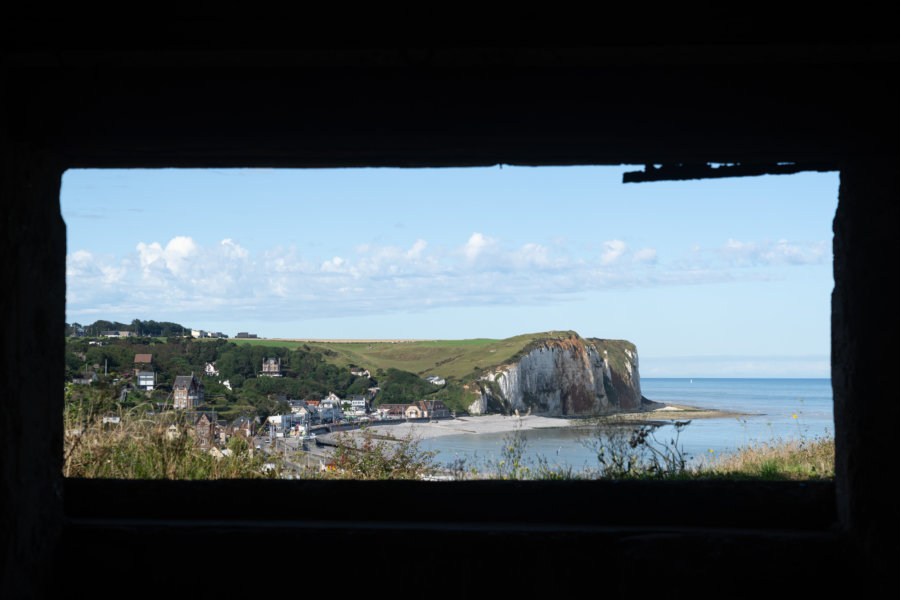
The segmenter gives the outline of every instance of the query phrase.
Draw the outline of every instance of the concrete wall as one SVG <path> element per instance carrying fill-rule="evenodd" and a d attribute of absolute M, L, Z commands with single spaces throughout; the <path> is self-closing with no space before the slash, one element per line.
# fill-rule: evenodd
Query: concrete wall
<path fill-rule="evenodd" d="M 896 425 L 900 416 L 900 404 L 895 399 L 896 348 L 900 335 L 900 306 L 894 281 L 900 257 L 900 159 L 879 157 L 844 164 L 841 173 L 839 204 L 834 222 L 834 267 L 835 287 L 832 299 L 832 377 L 836 438 L 837 501 L 842 526 L 865 551 L 873 568 L 887 570 L 890 552 L 896 543 L 900 520 L 896 515 L 896 499 L 887 492 L 895 453 Z"/>
<path fill-rule="evenodd" d="M 112 579 L 110 595 L 135 584 L 135 571 L 144 590 L 189 589 L 197 574 L 221 569 L 219 548 L 237 559 L 247 574 L 244 591 L 261 590 L 255 577 L 314 538 L 325 552 L 372 546 L 393 559 L 463 555 L 445 589 L 464 591 L 476 584 L 507 590 L 559 589 L 585 577 L 599 578 L 608 591 L 666 591 L 687 577 L 698 593 L 738 585 L 742 591 L 778 589 L 827 591 L 837 579 L 876 584 L 889 571 L 879 562 L 898 529 L 885 483 L 897 408 L 891 377 L 891 342 L 899 337 L 896 302 L 889 286 L 898 252 L 898 167 L 892 153 L 898 134 L 896 77 L 899 54 L 879 47 L 722 46 L 713 65 L 707 45 L 587 47 L 573 53 L 502 49 L 429 53 L 424 61 L 414 52 L 284 47 L 274 54 L 246 49 L 273 43 L 270 32 L 212 39 L 184 23 L 141 39 L 53 21 L 17 27 L 0 60 L 0 198 L 3 208 L 0 275 L 4 332 L 0 357 L 0 490 L 3 597 L 41 596 L 102 575 Z M 604 485 L 486 482 L 482 485 L 348 485 L 290 482 L 131 482 L 65 481 L 61 478 L 65 232 L 58 201 L 61 172 L 69 166 L 309 166 L 636 163 L 692 160 L 756 162 L 823 160 L 842 165 L 840 202 L 835 221 L 835 282 L 832 330 L 838 471 L 837 484 Z M 187 573 L 166 570 L 166 555 L 180 544 L 209 549 Z M 326 510 L 327 521 L 296 511 L 300 500 Z M 172 52 L 147 52 L 148 46 L 172 42 Z M 412 505 L 430 505 L 430 511 L 399 510 Z M 282 519 L 274 536 L 271 519 Z"/>

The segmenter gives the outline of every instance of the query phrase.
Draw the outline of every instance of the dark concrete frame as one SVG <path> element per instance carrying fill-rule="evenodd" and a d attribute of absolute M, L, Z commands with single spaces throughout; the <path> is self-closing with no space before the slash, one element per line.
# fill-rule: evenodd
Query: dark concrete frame
<path fill-rule="evenodd" d="M 435 569 L 457 569 L 444 589 L 464 593 L 473 584 L 517 591 L 554 590 L 588 574 L 613 590 L 670 591 L 673 578 L 691 577 L 694 592 L 713 592 L 740 580 L 740 591 L 830 589 L 835 580 L 849 579 L 876 587 L 888 574 L 887 552 L 897 535 L 897 522 L 884 483 L 898 409 L 892 398 L 892 343 L 900 329 L 891 279 L 898 252 L 897 85 L 898 47 L 891 44 L 720 44 L 715 62 L 692 44 L 590 47 L 571 51 L 463 48 L 416 51 L 284 48 L 263 52 L 186 43 L 174 52 L 156 52 L 125 38 L 98 49 L 62 34 L 27 43 L 24 36 L 4 48 L 0 100 L 0 197 L 4 206 L 3 271 L 0 421 L 3 597 L 43 595 L 88 573 L 105 576 L 110 594 L 132 583 L 133 566 L 152 564 L 143 591 L 206 589 L 194 573 L 221 569 L 221 562 L 201 552 L 190 573 L 165 568 L 167 553 L 180 546 L 207 549 L 236 548 L 246 573 L 262 573 L 273 561 L 261 548 L 285 557 L 312 540 L 324 552 L 362 549 L 374 557 L 429 557 Z M 835 222 L 832 352 L 838 475 L 835 484 L 470 483 L 449 486 L 422 484 L 65 481 L 60 474 L 62 441 L 61 400 L 65 280 L 65 233 L 58 202 L 61 174 L 70 167 L 403 166 L 535 164 L 701 163 L 705 161 L 764 165 L 782 161 L 824 161 L 841 167 L 841 190 Z M 260 589 L 251 575 L 231 585 L 246 591 Z M 504 578 L 504 573 L 542 572 L 538 580 Z M 299 506 L 330 507 L 322 513 L 299 512 Z M 371 507 L 363 518 L 355 510 L 361 501 Z M 802 580 L 804 570 L 821 576 Z"/>

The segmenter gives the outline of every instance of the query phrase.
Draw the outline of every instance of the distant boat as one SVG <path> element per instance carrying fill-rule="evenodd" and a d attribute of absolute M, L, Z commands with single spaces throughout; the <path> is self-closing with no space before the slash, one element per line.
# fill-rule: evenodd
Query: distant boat
<path fill-rule="evenodd" d="M 693 383 L 693 379 L 691 377 L 690 381 L 691 385 Z"/>

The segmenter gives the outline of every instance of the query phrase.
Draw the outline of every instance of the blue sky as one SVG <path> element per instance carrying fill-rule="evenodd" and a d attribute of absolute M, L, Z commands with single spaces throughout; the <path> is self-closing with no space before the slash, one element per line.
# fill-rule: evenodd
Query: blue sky
<path fill-rule="evenodd" d="M 642 376 L 709 377 L 828 377 L 830 294 L 833 287 L 831 225 L 837 202 L 838 173 L 633 184 L 621 184 L 621 173 L 638 167 L 505 167 L 471 169 L 191 170 L 69 170 L 63 177 L 61 209 L 68 228 L 67 321 L 88 323 L 100 318 L 128 322 L 135 318 L 174 321 L 190 327 L 228 333 L 251 331 L 264 337 L 456 339 L 478 337 L 500 338 L 535 331 L 572 328 L 584 336 L 630 339 L 639 348 Z"/>

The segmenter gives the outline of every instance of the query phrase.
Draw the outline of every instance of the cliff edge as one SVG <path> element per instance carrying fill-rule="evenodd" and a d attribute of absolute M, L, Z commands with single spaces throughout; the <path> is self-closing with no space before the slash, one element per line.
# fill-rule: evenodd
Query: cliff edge
<path fill-rule="evenodd" d="M 622 340 L 610 340 L 595 338 L 582 338 L 573 331 L 532 342 L 505 364 L 486 370 L 477 381 L 478 391 L 473 390 L 475 399 L 468 407 L 470 414 L 482 414 L 499 410 L 506 412 L 518 411 L 551 416 L 574 416 L 600 414 L 641 408 L 641 392 L 637 350 L 633 343 Z"/>

